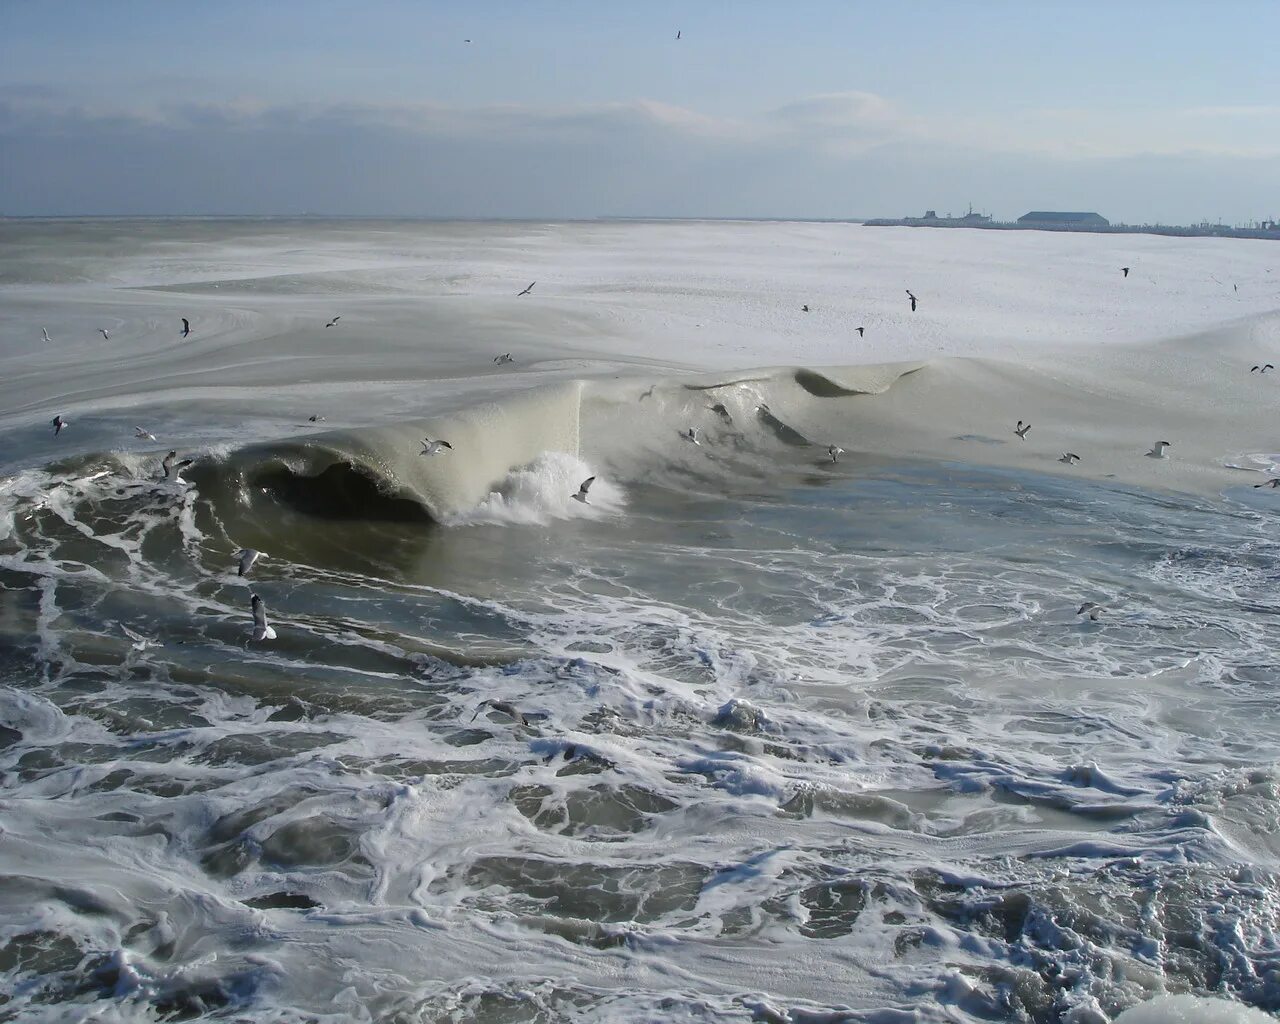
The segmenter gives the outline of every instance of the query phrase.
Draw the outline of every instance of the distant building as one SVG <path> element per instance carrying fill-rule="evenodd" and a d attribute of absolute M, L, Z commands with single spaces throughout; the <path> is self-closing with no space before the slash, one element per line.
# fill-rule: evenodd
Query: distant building
<path fill-rule="evenodd" d="M 1109 221 L 1095 212 L 1068 212 L 1034 211 L 1026 214 L 1018 219 L 1018 225 L 1024 227 L 1045 227 L 1065 229 L 1090 229 L 1110 226 Z"/>

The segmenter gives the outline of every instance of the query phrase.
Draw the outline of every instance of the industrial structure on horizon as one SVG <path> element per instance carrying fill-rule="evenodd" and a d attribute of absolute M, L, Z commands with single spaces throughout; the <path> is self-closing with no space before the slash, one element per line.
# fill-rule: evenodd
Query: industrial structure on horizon
<path fill-rule="evenodd" d="M 867 226 L 941 227 L 1016 230 L 1076 231 L 1107 233 L 1143 233 L 1195 237 L 1205 236 L 1280 239 L 1280 222 L 1274 219 L 1263 220 L 1250 227 L 1233 227 L 1225 224 L 1205 222 L 1188 226 L 1153 224 L 1134 225 L 1114 224 L 1096 212 L 1030 211 L 1012 222 L 997 222 L 989 215 L 975 212 L 970 205 L 968 212 L 961 217 L 940 216 L 933 210 L 927 210 L 923 217 L 906 217 L 898 219 L 873 219 L 862 222 Z"/>

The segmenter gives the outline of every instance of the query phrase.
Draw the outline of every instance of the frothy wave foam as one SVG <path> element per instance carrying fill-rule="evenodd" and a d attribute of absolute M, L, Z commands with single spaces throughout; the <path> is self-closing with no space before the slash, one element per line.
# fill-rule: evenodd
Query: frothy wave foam
<path fill-rule="evenodd" d="M 531 463 L 511 471 L 496 489 L 469 511 L 450 517 L 446 524 L 452 526 L 487 524 L 494 525 L 545 525 L 552 521 L 580 517 L 597 517 L 620 512 L 626 504 L 625 492 L 577 457 L 561 452 L 545 452 Z M 590 489 L 586 505 L 573 498 L 582 482 L 592 476 L 596 477 Z"/>

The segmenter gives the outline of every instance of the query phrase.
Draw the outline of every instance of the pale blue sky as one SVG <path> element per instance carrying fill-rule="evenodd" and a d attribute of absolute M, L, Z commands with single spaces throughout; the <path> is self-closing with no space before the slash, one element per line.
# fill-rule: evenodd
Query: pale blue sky
<path fill-rule="evenodd" d="M 1014 217 L 1030 206 L 1095 208 L 1117 220 L 1250 219 L 1280 212 L 1280 73 L 1280 2 L 926 2 L 438 2 L 85 2 L 2 0 L 0 7 L 0 180 L 0 211 L 11 213 L 300 212 L 545 216 L 615 214 L 855 216 L 975 206 Z"/>

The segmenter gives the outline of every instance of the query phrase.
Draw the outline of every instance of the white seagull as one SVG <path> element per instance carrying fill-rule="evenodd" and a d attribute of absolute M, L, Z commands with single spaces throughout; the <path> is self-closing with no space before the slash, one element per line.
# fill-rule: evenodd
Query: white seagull
<path fill-rule="evenodd" d="M 696 430 L 694 427 L 690 427 L 687 431 L 680 431 L 679 435 L 682 439 L 695 445 L 702 445 L 696 434 Z"/>
<path fill-rule="evenodd" d="M 192 464 L 194 460 L 188 458 L 177 462 L 177 454 L 176 450 L 171 450 L 162 460 L 163 477 L 167 479 L 171 477 L 181 480 L 180 474 L 184 469 Z"/>
<path fill-rule="evenodd" d="M 1146 456 L 1157 459 L 1162 459 L 1165 457 L 1164 452 L 1165 448 L 1170 447 L 1172 443 L 1162 440 L 1154 442 L 1152 449 L 1146 452 Z"/>
<path fill-rule="evenodd" d="M 1280 488 L 1280 478 L 1273 478 L 1258 485 L 1254 485 L 1255 489 L 1259 488 L 1270 487 L 1274 489 Z"/>
<path fill-rule="evenodd" d="M 251 605 L 254 623 L 252 640 L 256 641 L 276 639 L 277 635 L 275 630 L 268 624 L 265 605 L 260 597 L 255 592 L 251 597 Z"/>
<path fill-rule="evenodd" d="M 99 333 L 103 334 L 104 339 L 109 340 L 109 332 L 105 329 L 99 328 Z"/>
<path fill-rule="evenodd" d="M 513 356 L 509 353 L 505 354 L 502 354 L 494 358 L 493 363 L 500 365 L 508 364 L 514 362 Z"/>
<path fill-rule="evenodd" d="M 587 497 L 588 492 L 591 485 L 595 479 L 595 476 L 591 476 L 582 482 L 577 492 L 571 496 L 573 499 L 583 504 L 589 504 Z"/>
<path fill-rule="evenodd" d="M 60 415 L 56 415 L 51 422 L 54 429 L 54 435 L 55 437 L 60 433 L 62 429 L 69 425 L 69 421 L 67 421 Z"/>
<path fill-rule="evenodd" d="M 52 340 L 49 336 L 46 328 L 42 327 L 42 337 L 45 342 L 51 342 Z"/>
<path fill-rule="evenodd" d="M 246 549 L 237 550 L 235 557 L 239 558 L 238 572 L 238 576 L 243 577 L 249 573 L 258 559 L 263 556 L 263 553 L 255 549 Z"/>
<path fill-rule="evenodd" d="M 153 442 L 157 441 L 156 436 L 142 427 L 140 426 L 135 426 L 135 438 L 148 440 Z"/>
<path fill-rule="evenodd" d="M 332 320 L 325 324 L 326 328 L 330 328 L 336 325 L 336 324 L 341 318 L 340 314 L 339 316 L 335 316 Z"/>
<path fill-rule="evenodd" d="M 138 651 L 143 651 L 150 647 L 160 646 L 159 642 L 151 638 L 146 637 L 136 632 L 121 622 L 120 627 L 123 633 L 132 641 L 132 649 Z"/>
<path fill-rule="evenodd" d="M 1077 454 L 1069 452 L 1063 452 L 1058 461 L 1071 465 L 1081 460 Z"/>
<path fill-rule="evenodd" d="M 845 453 L 844 449 L 836 445 L 829 445 L 827 451 L 833 464 L 838 462 L 838 456 Z"/>
<path fill-rule="evenodd" d="M 439 440 L 423 439 L 421 443 L 423 447 L 419 454 L 423 456 L 434 456 L 442 453 L 446 450 L 452 450 L 452 446 L 448 441 Z"/>
<path fill-rule="evenodd" d="M 1093 602 L 1085 602 L 1077 611 L 1077 616 L 1087 614 L 1090 621 L 1098 621 L 1100 615 L 1105 607 Z"/>
<path fill-rule="evenodd" d="M 1015 429 L 1015 433 L 1020 439 L 1025 440 L 1027 434 L 1031 428 L 1031 424 L 1029 422 L 1025 424 L 1019 419 Z"/>

